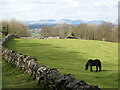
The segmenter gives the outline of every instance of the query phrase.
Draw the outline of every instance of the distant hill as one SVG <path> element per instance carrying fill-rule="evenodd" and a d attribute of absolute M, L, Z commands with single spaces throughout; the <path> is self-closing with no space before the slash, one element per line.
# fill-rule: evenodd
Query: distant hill
<path fill-rule="evenodd" d="M 48 24 L 50 23 L 46 24 L 42 24 L 36 23 L 34 24 L 32 24 L 28 25 L 29 29 L 39 29 L 45 26 L 53 26 L 58 24 Z"/>
<path fill-rule="evenodd" d="M 99 23 L 100 24 L 104 22 L 103 20 L 90 21 L 78 20 L 64 19 L 57 20 L 53 19 L 45 19 L 43 20 L 28 21 L 24 21 L 23 23 L 27 25 L 29 25 L 27 26 L 31 29 L 35 29 L 42 28 L 42 27 L 47 25 L 51 26 L 59 24 L 65 23 L 73 25 L 77 25 L 83 23 Z"/>

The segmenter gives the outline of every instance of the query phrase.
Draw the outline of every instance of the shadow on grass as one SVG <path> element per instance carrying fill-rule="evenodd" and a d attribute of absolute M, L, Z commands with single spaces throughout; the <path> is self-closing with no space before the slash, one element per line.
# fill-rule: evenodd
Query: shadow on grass
<path fill-rule="evenodd" d="M 112 71 L 114 70 L 104 70 L 98 71 L 96 72 L 97 71 L 95 70 L 92 71 L 88 70 L 90 72 L 94 72 L 99 73 L 97 72 L 103 72 Z"/>
<path fill-rule="evenodd" d="M 68 52 L 71 53 L 82 53 L 80 52 Z"/>
<path fill-rule="evenodd" d="M 114 70 L 101 70 L 101 72 L 112 71 Z"/>

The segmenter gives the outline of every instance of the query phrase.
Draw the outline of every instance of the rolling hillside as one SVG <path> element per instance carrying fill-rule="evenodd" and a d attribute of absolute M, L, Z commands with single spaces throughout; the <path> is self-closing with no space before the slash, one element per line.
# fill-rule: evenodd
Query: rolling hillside
<path fill-rule="evenodd" d="M 73 39 L 57 39 L 59 40 L 53 39 L 45 39 L 47 40 L 41 39 L 13 39 L 15 40 L 11 40 L 7 45 L 7 48 L 9 48 L 18 52 L 32 56 L 37 58 L 39 63 L 40 63 L 47 66 L 52 68 L 56 68 L 62 73 L 69 73 L 76 77 L 76 78 L 80 80 L 84 80 L 88 83 L 100 86 L 102 88 L 117 88 L 118 86 L 118 45 L 117 43 L 106 42 L 102 41 L 85 40 Z M 88 59 L 96 59 L 96 58 L 101 60 L 102 62 L 102 71 L 100 72 L 91 72 L 88 70 L 87 72 L 85 69 L 85 65 Z M 95 70 L 95 66 L 93 69 Z"/>

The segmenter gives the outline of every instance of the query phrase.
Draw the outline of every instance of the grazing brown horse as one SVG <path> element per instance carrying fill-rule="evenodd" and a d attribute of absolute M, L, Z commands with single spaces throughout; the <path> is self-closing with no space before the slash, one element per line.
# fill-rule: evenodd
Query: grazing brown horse
<path fill-rule="evenodd" d="M 85 70 L 89 69 L 88 68 L 88 66 L 90 66 L 90 70 L 92 73 L 93 69 L 92 71 L 92 66 L 96 66 L 96 72 L 98 72 L 98 68 L 99 66 L 99 71 L 101 71 L 101 61 L 99 59 L 95 59 L 95 60 L 90 59 L 90 61 L 89 59 L 85 66 Z"/>

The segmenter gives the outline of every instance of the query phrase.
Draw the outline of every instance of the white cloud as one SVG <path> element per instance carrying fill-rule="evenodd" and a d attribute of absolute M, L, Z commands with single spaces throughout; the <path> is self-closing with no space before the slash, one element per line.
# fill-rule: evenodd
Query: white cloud
<path fill-rule="evenodd" d="M 28 11 L 32 9 L 29 7 L 21 7 L 17 9 L 19 10 L 17 11 Z"/>
<path fill-rule="evenodd" d="M 92 20 L 103 20 L 110 21 L 114 22 L 117 18 L 118 14 L 118 10 L 117 3 L 118 5 L 118 0 L 1 0 L 0 7 L 0 19 L 9 19 L 13 18 L 21 20 L 30 20 L 47 19 L 51 19 L 49 18 L 57 19 L 66 18 L 75 19 Z"/>

